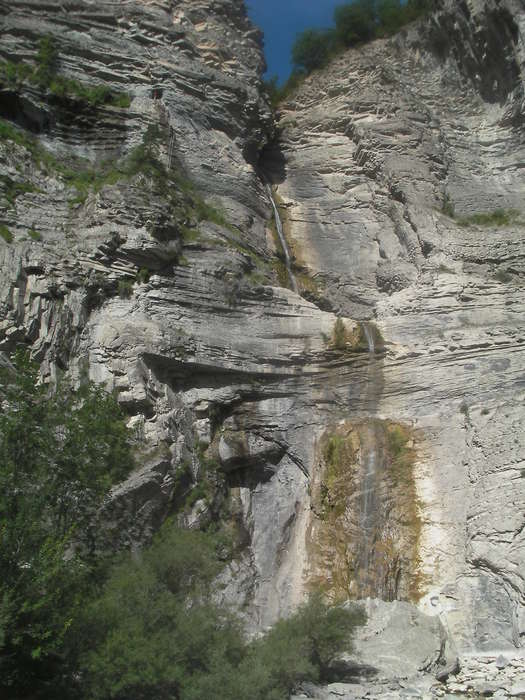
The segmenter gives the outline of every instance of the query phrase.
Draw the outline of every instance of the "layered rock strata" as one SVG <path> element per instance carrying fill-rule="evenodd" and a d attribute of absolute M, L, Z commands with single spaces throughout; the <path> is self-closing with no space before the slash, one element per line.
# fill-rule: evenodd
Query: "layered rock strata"
<path fill-rule="evenodd" d="M 78 97 L 58 95 L 29 80 L 2 82 L 0 105 L 1 220 L 0 349 L 9 353 L 19 342 L 29 345 L 47 380 L 66 372 L 79 383 L 87 376 L 115 390 L 137 432 L 141 452 L 135 472 L 113 492 L 106 519 L 116 546 L 143 543 L 167 515 L 176 513 L 182 523 L 193 528 L 214 520 L 231 533 L 237 554 L 224 575 L 224 599 L 238 606 L 251 629 L 262 629 L 296 606 L 315 584 L 328 582 L 333 597 L 366 596 L 416 601 L 429 614 L 433 650 L 447 629 L 462 651 L 517 650 L 525 635 L 524 530 L 525 481 L 523 477 L 524 255 L 522 84 L 524 7 L 516 1 L 439 2 L 433 16 L 396 37 L 341 54 L 322 74 L 312 74 L 281 110 L 277 137 L 260 81 L 263 63 L 259 33 L 249 24 L 241 0 L 47 2 L 15 0 L 2 8 L 1 59 L 34 66 L 41 37 L 53 36 L 59 50 L 56 71 L 65 78 L 130 96 L 130 106 L 92 105 Z M 300 294 L 288 289 L 272 225 L 265 177 L 274 183 Z M 417 614 L 406 603 L 406 621 Z"/>
<path fill-rule="evenodd" d="M 425 584 L 424 609 L 442 615 L 462 649 L 508 649 L 522 644 L 524 633 L 524 444 L 523 440 L 524 298 L 523 126 L 523 33 L 525 18 L 522 2 L 441 2 L 428 19 L 392 38 L 341 54 L 322 74 L 312 74 L 280 110 L 280 153 L 269 150 L 268 161 L 274 176 L 296 263 L 316 281 L 319 295 L 336 313 L 362 319 L 373 319 L 385 342 L 380 381 L 372 403 L 366 391 L 358 395 L 335 389 L 340 403 L 346 400 L 348 415 L 405 423 L 419 435 L 414 475 L 422 527 L 419 541 L 420 575 Z"/>

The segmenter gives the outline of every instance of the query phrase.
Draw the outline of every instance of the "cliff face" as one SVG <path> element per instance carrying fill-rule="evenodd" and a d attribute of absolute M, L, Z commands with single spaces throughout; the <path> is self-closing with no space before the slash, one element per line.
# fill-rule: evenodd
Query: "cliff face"
<path fill-rule="evenodd" d="M 191 527 L 218 519 L 233 535 L 237 553 L 224 578 L 224 600 L 234 601 L 252 625 L 261 628 L 287 612 L 319 583 L 336 599 L 365 596 L 409 601 L 441 619 L 463 651 L 519 648 L 525 634 L 525 501 L 523 413 L 524 328 L 523 81 L 525 3 L 509 0 L 442 1 L 430 18 L 395 37 L 341 55 L 323 73 L 310 76 L 280 112 L 277 135 L 259 83 L 263 63 L 258 32 L 247 21 L 242 0 L 41 3 L 17 0 L 2 8 L 2 59 L 33 64 L 41 36 L 54 36 L 58 50 L 56 73 L 86 85 L 103 85 L 132 101 L 94 106 L 74 95 L 49 92 L 31 80 L 2 82 L 0 116 L 4 119 L 0 151 L 3 225 L 10 233 L 0 240 L 0 350 L 9 351 L 27 342 L 47 378 L 67 371 L 78 382 L 86 375 L 116 391 L 141 439 L 140 469 L 114 491 L 109 514 L 117 544 L 141 542 L 171 512 Z M 262 172 L 275 184 L 286 236 L 294 257 L 298 294 L 287 288 Z"/>
<path fill-rule="evenodd" d="M 33 80 L 2 80 L 2 222 L 6 239 L 1 238 L 1 350 L 10 351 L 20 342 L 29 344 L 46 378 L 67 372 L 78 382 L 86 376 L 117 391 L 142 444 L 138 471 L 114 492 L 110 512 L 116 544 L 143 542 L 167 515 L 176 511 L 183 522 L 194 525 L 218 518 L 233 532 L 240 549 L 225 594 L 247 609 L 253 624 L 265 626 L 301 598 L 302 557 L 290 561 L 284 553 L 298 509 L 306 508 L 307 475 L 314 448 L 315 399 L 326 404 L 322 366 L 330 364 L 322 334 L 330 334 L 336 318 L 278 285 L 274 240 L 269 226 L 272 210 L 264 184 L 255 168 L 259 152 L 272 134 L 273 120 L 261 93 L 262 56 L 259 33 L 248 23 L 242 2 L 150 2 L 116 3 L 14 3 L 2 8 L 2 58 L 34 66 L 41 37 L 52 36 L 59 51 L 55 73 L 89 88 L 102 85 L 125 104 L 125 93 L 131 97 L 130 106 L 94 105 L 76 96 L 74 88 L 45 90 Z"/>
<path fill-rule="evenodd" d="M 388 41 L 379 41 L 339 57 L 320 75 L 312 75 L 281 110 L 281 147 L 284 164 L 275 152 L 268 154 L 296 258 L 316 281 L 319 295 L 334 311 L 353 318 L 373 319 L 386 345 L 377 369 L 373 404 L 369 393 L 351 394 L 336 390 L 340 404 L 346 402 L 348 415 L 377 417 L 410 426 L 417 512 L 394 513 L 387 494 L 378 496 L 376 511 L 386 510 L 394 527 L 413 525 L 418 544 L 419 589 L 425 609 L 443 614 L 455 637 L 464 648 L 491 649 L 521 644 L 525 629 L 523 602 L 524 525 L 523 433 L 522 429 L 524 348 L 523 305 L 524 244 L 523 189 L 523 2 L 443 2 L 429 20 Z M 388 524 L 378 524 L 372 551 L 391 546 Z M 385 554 L 391 565 L 407 556 L 403 546 L 400 552 Z M 382 459 L 392 476 L 392 454 Z M 356 478 L 350 456 L 347 460 L 349 478 Z M 384 583 L 378 583 L 376 592 L 384 596 Z"/>

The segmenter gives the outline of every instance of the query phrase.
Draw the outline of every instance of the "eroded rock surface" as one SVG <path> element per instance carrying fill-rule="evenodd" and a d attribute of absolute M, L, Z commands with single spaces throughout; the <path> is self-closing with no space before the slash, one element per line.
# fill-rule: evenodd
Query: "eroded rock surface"
<path fill-rule="evenodd" d="M 415 473 L 423 527 L 420 540 L 421 574 L 427 583 L 426 610 L 441 614 L 464 649 L 508 649 L 521 644 L 525 633 L 523 612 L 525 544 L 524 533 L 523 423 L 524 319 L 523 263 L 525 254 L 522 99 L 524 5 L 518 2 L 441 2 L 428 20 L 412 26 L 393 39 L 376 42 L 338 57 L 323 73 L 311 75 L 281 109 L 281 166 L 274 151 L 268 154 L 296 261 L 308 270 L 335 311 L 356 318 L 373 319 L 386 343 L 380 391 L 375 394 L 371 414 L 410 425 L 422 436 Z M 346 394 L 350 411 L 369 413 L 370 405 Z"/>
<path fill-rule="evenodd" d="M 440 0 L 433 15 L 396 36 L 340 55 L 322 74 L 312 74 L 280 111 L 277 137 L 260 81 L 263 63 L 259 33 L 248 22 L 242 0 L 46 2 L 15 0 L 2 8 L 0 58 L 33 64 L 41 36 L 52 35 L 58 43 L 58 73 L 88 85 L 102 85 L 131 97 L 130 106 L 91 106 L 78 99 L 53 96 L 29 81 L 1 86 L 0 117 L 14 130 L 0 140 L 1 221 L 11 235 L 0 238 L 0 351 L 11 352 L 19 342 L 29 345 L 47 380 L 67 371 L 76 382 L 87 376 L 116 390 L 140 439 L 139 468 L 115 490 L 106 518 L 116 545 L 143 543 L 169 513 L 191 528 L 216 519 L 233 534 L 236 555 L 224 576 L 224 600 L 239 607 L 251 629 L 263 629 L 300 602 L 317 579 L 331 580 L 347 560 L 338 595 L 411 599 L 429 614 L 434 664 L 443 632 L 463 651 L 517 654 L 525 636 L 524 319 L 525 245 L 523 99 L 525 4 L 516 0 Z M 286 288 L 263 172 L 274 183 L 300 294 Z M 375 689 L 385 697 L 427 697 L 436 683 L 434 669 L 416 682 L 383 678 Z M 327 478 L 325 449 L 331 437 L 352 434 L 355 443 L 332 480 Z M 321 520 L 333 506 L 350 536 L 331 558 L 330 529 L 316 539 Z M 394 485 L 397 450 L 386 440 L 391 426 L 398 426 L 410 458 L 406 483 Z M 328 688 L 326 697 L 362 697 L 355 688 Z M 401 602 L 409 621 L 423 614 Z"/>

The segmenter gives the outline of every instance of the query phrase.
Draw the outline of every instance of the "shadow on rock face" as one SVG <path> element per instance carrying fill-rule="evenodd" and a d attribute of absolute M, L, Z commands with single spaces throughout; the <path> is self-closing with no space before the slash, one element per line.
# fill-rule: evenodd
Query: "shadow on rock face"
<path fill-rule="evenodd" d="M 43 105 L 37 102 L 20 95 L 14 91 L 5 90 L 0 92 L 0 117 L 16 123 L 20 127 L 26 129 L 31 132 L 37 134 L 48 130 L 50 123 L 50 115 Z"/>
<path fill-rule="evenodd" d="M 259 159 L 259 170 L 263 172 L 266 180 L 272 184 L 280 184 L 286 179 L 286 163 L 285 158 L 278 141 L 274 140 L 267 144 L 262 150 Z"/>

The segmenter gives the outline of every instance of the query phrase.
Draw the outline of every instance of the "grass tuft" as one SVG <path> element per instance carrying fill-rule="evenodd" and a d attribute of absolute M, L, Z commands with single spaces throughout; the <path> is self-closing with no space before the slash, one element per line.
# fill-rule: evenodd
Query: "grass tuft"
<path fill-rule="evenodd" d="M 128 299 L 132 297 L 133 291 L 133 280 L 127 278 L 123 278 L 118 280 L 118 292 L 119 296 L 123 299 Z"/>
<path fill-rule="evenodd" d="M 507 226 L 513 223 L 519 214 L 518 210 L 505 210 L 500 208 L 490 212 L 480 213 L 472 215 L 468 217 L 458 219 L 459 226 L 468 227 L 472 225 L 502 227 Z"/>
<path fill-rule="evenodd" d="M 7 243 L 11 243 L 13 240 L 13 236 L 11 232 L 7 226 L 1 223 L 0 228 L 0 235 L 4 240 Z"/>

